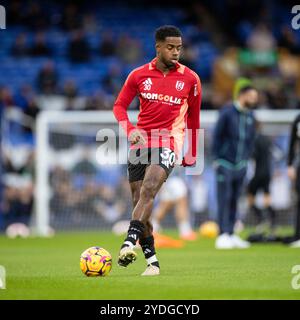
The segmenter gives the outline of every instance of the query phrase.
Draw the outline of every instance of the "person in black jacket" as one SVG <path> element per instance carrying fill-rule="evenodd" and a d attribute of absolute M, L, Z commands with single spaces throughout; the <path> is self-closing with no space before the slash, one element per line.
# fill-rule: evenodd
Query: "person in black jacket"
<path fill-rule="evenodd" d="M 296 247 L 300 247 L 300 163 L 299 152 L 300 130 L 300 113 L 294 121 L 292 125 L 290 137 L 290 142 L 288 156 L 288 175 L 291 180 L 295 183 L 295 188 L 297 195 L 297 207 L 295 223 L 295 228 L 294 235 L 291 240 L 291 246 Z"/>
<path fill-rule="evenodd" d="M 254 175 L 250 181 L 248 185 L 248 195 L 247 195 L 250 212 L 256 216 L 258 220 L 258 228 L 264 221 L 264 216 L 263 211 L 265 211 L 266 215 L 270 222 L 271 230 L 274 230 L 275 224 L 275 212 L 271 205 L 270 185 L 272 174 L 272 141 L 265 135 L 261 131 L 261 124 L 256 120 L 256 134 L 252 156 L 252 157 L 255 162 L 255 170 Z M 264 209 L 262 212 L 255 204 L 255 197 L 258 191 L 263 191 L 263 201 Z"/>
<path fill-rule="evenodd" d="M 213 164 L 216 170 L 217 188 L 218 219 L 220 234 L 216 240 L 216 249 L 247 248 L 250 244 L 234 234 L 234 225 L 236 221 L 238 200 L 240 195 L 246 173 L 247 163 L 252 151 L 255 134 L 255 119 L 251 109 L 258 103 L 258 93 L 250 80 L 242 78 L 236 82 L 234 92 L 234 101 L 231 105 L 223 107 L 215 127 L 213 138 L 213 145 L 212 152 L 214 160 Z"/>

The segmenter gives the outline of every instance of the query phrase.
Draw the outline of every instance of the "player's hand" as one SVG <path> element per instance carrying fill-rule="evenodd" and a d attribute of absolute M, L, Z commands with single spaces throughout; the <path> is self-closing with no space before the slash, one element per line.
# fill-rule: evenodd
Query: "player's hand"
<path fill-rule="evenodd" d="M 295 181 L 296 179 L 296 171 L 294 167 L 293 166 L 289 166 L 287 170 L 288 177 L 289 177 L 291 181 Z"/>
<path fill-rule="evenodd" d="M 196 159 L 186 159 L 186 157 L 183 157 L 182 161 L 181 166 L 186 167 L 195 167 L 196 165 Z"/>
<path fill-rule="evenodd" d="M 131 132 L 129 136 L 129 142 L 134 145 L 136 144 L 140 144 L 142 145 L 146 144 L 146 141 L 144 137 L 140 131 L 141 130 L 136 129 L 132 131 Z"/>

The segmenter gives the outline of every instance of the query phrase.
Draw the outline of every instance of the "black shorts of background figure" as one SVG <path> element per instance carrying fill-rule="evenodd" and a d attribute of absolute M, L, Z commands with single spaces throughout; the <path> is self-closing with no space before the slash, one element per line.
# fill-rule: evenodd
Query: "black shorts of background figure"
<path fill-rule="evenodd" d="M 258 191 L 262 191 L 266 194 L 269 194 L 270 192 L 270 185 L 271 177 L 269 176 L 265 176 L 261 177 L 253 177 L 250 181 L 248 185 L 248 193 L 255 196 Z"/>
<path fill-rule="evenodd" d="M 130 150 L 128 158 L 128 172 L 129 182 L 139 181 L 144 179 L 146 168 L 151 164 L 156 164 L 162 167 L 165 171 L 168 177 L 172 171 L 174 167 L 176 159 L 175 152 L 169 148 L 162 147 L 158 148 L 154 148 L 132 149 Z"/>

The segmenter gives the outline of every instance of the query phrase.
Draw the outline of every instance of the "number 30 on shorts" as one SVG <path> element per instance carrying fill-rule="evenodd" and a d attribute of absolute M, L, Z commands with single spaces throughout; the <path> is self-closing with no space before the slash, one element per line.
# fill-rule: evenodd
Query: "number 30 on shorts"
<path fill-rule="evenodd" d="M 161 159 L 161 163 L 165 165 L 168 168 L 174 166 L 175 160 L 175 152 L 168 148 L 163 148 L 161 153 L 160 154 L 162 161 Z"/>

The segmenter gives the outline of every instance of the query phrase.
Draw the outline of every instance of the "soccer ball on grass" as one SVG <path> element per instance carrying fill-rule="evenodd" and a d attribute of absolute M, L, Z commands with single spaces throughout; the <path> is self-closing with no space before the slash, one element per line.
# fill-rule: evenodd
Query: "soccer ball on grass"
<path fill-rule="evenodd" d="M 82 271 L 86 276 L 93 277 L 102 276 L 106 276 L 110 273 L 112 266 L 112 258 L 110 253 L 106 250 L 100 247 L 94 246 L 96 247 L 91 247 L 86 250 L 81 254 L 80 259 L 80 267 Z"/>
<path fill-rule="evenodd" d="M 219 228 L 217 224 L 213 221 L 206 221 L 200 225 L 199 232 L 201 237 L 206 238 L 212 238 L 212 239 L 217 237 L 219 233 Z"/>

